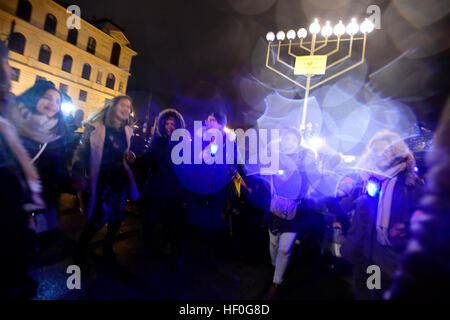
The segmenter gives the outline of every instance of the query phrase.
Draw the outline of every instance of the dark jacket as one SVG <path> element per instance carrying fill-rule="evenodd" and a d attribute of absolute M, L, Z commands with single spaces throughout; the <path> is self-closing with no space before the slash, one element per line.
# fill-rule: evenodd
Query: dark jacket
<path fill-rule="evenodd" d="M 399 257 L 406 245 L 409 236 L 390 238 L 391 246 L 382 246 L 377 242 L 375 227 L 378 202 L 378 197 L 371 197 L 364 193 L 361 197 L 356 200 L 356 210 L 345 240 L 341 248 L 341 255 L 347 260 L 354 264 L 375 264 L 379 266 L 384 274 L 392 277 L 399 263 Z M 396 224 L 404 223 L 408 230 L 409 221 L 412 214 L 417 206 L 418 193 L 421 190 L 417 187 L 413 187 L 405 185 L 405 172 L 399 174 L 398 179 L 393 192 L 389 229 Z"/>
<path fill-rule="evenodd" d="M 84 193 L 89 199 L 86 205 L 86 211 L 88 218 L 92 215 L 97 198 L 97 189 L 99 175 L 101 166 L 105 140 L 106 130 L 103 120 L 99 120 L 87 125 L 83 137 L 83 143 L 79 145 L 74 154 L 72 170 L 72 177 L 76 180 L 83 180 L 88 178 L 89 182 L 89 189 Z M 135 201 L 139 199 L 139 195 L 132 170 L 129 166 L 127 161 L 123 158 L 123 166 L 129 181 L 122 182 L 129 187 L 128 195 L 131 200 Z M 126 136 L 127 146 L 127 151 L 130 151 L 131 137 L 133 133 L 133 129 L 127 125 L 123 129 Z"/>
<path fill-rule="evenodd" d="M 450 128 L 450 107 L 448 107 L 442 117 L 443 121 L 437 132 L 433 150 L 427 156 L 427 163 L 429 170 L 427 174 L 427 180 L 424 196 L 421 200 L 420 210 L 421 214 L 412 222 L 411 227 L 412 232 L 410 241 L 401 259 L 401 265 L 394 280 L 388 297 L 392 299 L 448 299 L 450 284 L 450 203 L 449 199 L 450 189 L 450 148 L 449 144 Z"/>
<path fill-rule="evenodd" d="M 177 176 L 176 176 L 171 159 L 171 152 L 176 142 L 169 141 L 167 138 L 161 136 L 157 136 L 153 138 L 147 151 L 140 160 L 146 168 L 147 174 L 147 179 L 144 188 L 143 195 L 146 197 L 160 197 L 178 199 L 182 196 L 182 187 Z"/>
<path fill-rule="evenodd" d="M 173 109 L 167 109 L 160 113 L 157 120 L 157 128 L 156 133 L 152 139 L 149 147 L 145 154 L 139 160 L 139 166 L 144 168 L 144 172 L 146 172 L 147 178 L 144 187 L 143 193 L 146 198 L 150 197 L 157 198 L 169 198 L 175 200 L 181 200 L 183 188 L 174 170 L 174 165 L 171 158 L 172 149 L 178 142 L 169 140 L 171 139 L 166 133 L 164 127 L 166 121 L 168 117 L 174 117 L 176 120 L 176 128 L 184 128 L 184 120 L 180 113 Z"/>
<path fill-rule="evenodd" d="M 34 162 L 42 181 L 43 190 L 42 194 L 43 198 L 48 207 L 56 207 L 60 193 L 71 191 L 71 180 L 67 169 L 65 165 L 66 157 L 66 151 L 63 138 L 60 138 L 52 142 L 48 143 L 46 147 L 37 160 Z M 42 146 L 39 142 L 34 141 L 29 138 L 21 136 L 21 139 L 31 158 L 33 158 L 39 151 Z"/>

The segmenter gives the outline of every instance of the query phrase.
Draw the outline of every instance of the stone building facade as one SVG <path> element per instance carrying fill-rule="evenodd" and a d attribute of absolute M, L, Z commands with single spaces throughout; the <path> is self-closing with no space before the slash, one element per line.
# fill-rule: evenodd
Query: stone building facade
<path fill-rule="evenodd" d="M 16 75 L 12 82 L 12 93 L 19 95 L 34 84 L 36 79 L 43 78 L 53 82 L 60 89 L 68 94 L 72 99 L 76 108 L 82 109 L 86 116 L 102 107 L 115 96 L 126 93 L 132 58 L 137 54 L 132 48 L 122 29 L 107 19 L 90 22 L 80 18 L 79 29 L 75 28 L 69 29 L 67 21 L 72 15 L 65 7 L 52 0 L 0 0 L 0 39 L 6 43 L 10 49 L 10 64 L 16 71 Z"/>

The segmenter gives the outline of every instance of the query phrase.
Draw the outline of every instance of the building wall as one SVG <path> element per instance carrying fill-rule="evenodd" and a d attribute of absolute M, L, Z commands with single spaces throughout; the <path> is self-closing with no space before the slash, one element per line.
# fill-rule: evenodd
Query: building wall
<path fill-rule="evenodd" d="M 104 106 L 105 101 L 121 94 L 125 94 L 128 82 L 131 60 L 137 53 L 127 46 L 128 43 L 121 38 L 114 38 L 85 21 L 81 19 L 81 28 L 78 32 L 78 37 L 76 46 L 67 41 L 68 30 L 66 22 L 70 15 L 65 8 L 50 0 L 29 0 L 32 6 L 31 19 L 29 23 L 15 16 L 19 0 L 0 1 L 0 39 L 6 41 L 10 33 L 12 20 L 16 21 L 14 31 L 23 34 L 26 40 L 24 55 L 10 51 L 10 66 L 20 70 L 18 81 L 12 81 L 12 93 L 19 95 L 34 84 L 37 76 L 41 76 L 53 82 L 59 89 L 61 82 L 69 87 L 67 92 L 71 97 L 76 107 L 85 111 L 85 117 Z M 56 33 L 54 35 L 44 30 L 44 24 L 48 13 L 53 14 L 57 20 Z M 51 55 L 49 64 L 41 63 L 38 59 L 40 48 L 44 44 L 51 48 Z M 121 44 L 121 52 L 118 66 L 109 63 L 114 42 Z M 63 55 L 70 55 L 73 61 L 70 73 L 62 70 Z M 93 37 L 96 41 L 95 55 L 86 51 L 89 37 Z M 91 67 L 90 80 L 81 78 L 84 63 L 88 63 Z M 106 77 L 111 72 L 115 77 L 114 89 L 106 88 Z M 88 92 L 86 101 L 79 101 L 80 89 Z M 100 84 L 96 82 L 99 71 L 102 75 Z M 122 82 L 122 91 L 118 90 Z"/>

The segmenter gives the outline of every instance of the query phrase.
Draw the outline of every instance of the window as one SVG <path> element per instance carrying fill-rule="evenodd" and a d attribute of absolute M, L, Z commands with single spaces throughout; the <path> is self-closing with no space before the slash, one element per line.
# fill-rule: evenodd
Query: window
<path fill-rule="evenodd" d="M 73 60 L 71 56 L 67 55 L 65 55 L 63 59 L 62 68 L 62 70 L 67 72 L 69 73 L 71 72 L 72 64 Z"/>
<path fill-rule="evenodd" d="M 85 80 L 90 80 L 91 68 L 92 67 L 88 64 L 86 62 L 83 66 L 82 74 L 82 78 L 87 79 Z"/>
<path fill-rule="evenodd" d="M 80 90 L 79 94 L 79 98 L 77 98 L 81 101 L 86 101 L 87 97 L 87 92 L 83 90 Z"/>
<path fill-rule="evenodd" d="M 74 28 L 75 29 L 70 29 L 68 33 L 67 41 L 72 44 L 75 45 L 77 45 L 78 30 Z"/>
<path fill-rule="evenodd" d="M 86 51 L 95 55 L 96 45 L 96 40 L 94 39 L 95 38 L 89 37 Z"/>
<path fill-rule="evenodd" d="M 106 87 L 114 90 L 115 80 L 115 76 L 113 74 L 109 73 L 107 77 L 106 83 Z"/>
<path fill-rule="evenodd" d="M 120 92 L 124 93 L 123 82 L 120 82 L 119 85 L 119 92 Z"/>
<path fill-rule="evenodd" d="M 13 75 L 11 79 L 13 81 L 19 81 L 20 71 L 21 70 L 13 67 L 11 68 L 13 69 L 15 73 Z"/>
<path fill-rule="evenodd" d="M 119 64 L 120 55 L 121 49 L 120 45 L 118 43 L 114 43 L 111 54 L 110 62 L 115 65 L 118 66 Z"/>
<path fill-rule="evenodd" d="M 42 81 L 40 80 L 45 81 L 46 79 L 47 78 L 38 75 L 36 77 L 36 83 L 38 81 Z"/>
<path fill-rule="evenodd" d="M 24 54 L 24 50 L 26 41 L 25 37 L 20 33 L 15 32 L 10 35 L 9 40 L 8 46 L 11 51 L 21 54 Z"/>
<path fill-rule="evenodd" d="M 63 92 L 67 94 L 68 90 L 68 85 L 64 84 L 65 83 L 60 83 L 59 89 Z"/>
<path fill-rule="evenodd" d="M 49 64 L 51 55 L 51 48 L 46 45 L 42 45 L 40 49 L 38 60 L 43 63 L 48 64 Z"/>
<path fill-rule="evenodd" d="M 17 6 L 16 16 L 30 23 L 31 17 L 32 6 L 29 1 L 23 0 L 19 0 L 18 7 Z"/>
<path fill-rule="evenodd" d="M 102 79 L 102 72 L 99 71 L 97 75 L 96 83 L 101 84 L 102 82 L 101 83 Z"/>
<path fill-rule="evenodd" d="M 56 29 L 57 21 L 55 16 L 51 14 L 47 14 L 44 26 L 44 30 L 50 32 L 48 33 L 54 34 L 56 33 Z"/>

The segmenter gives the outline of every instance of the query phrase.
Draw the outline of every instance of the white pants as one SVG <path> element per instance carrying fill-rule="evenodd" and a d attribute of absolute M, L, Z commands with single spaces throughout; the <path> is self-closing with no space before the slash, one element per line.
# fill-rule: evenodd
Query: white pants
<path fill-rule="evenodd" d="M 275 268 L 273 283 L 280 284 L 282 283 L 284 274 L 287 268 L 290 258 L 292 247 L 298 234 L 294 232 L 281 233 L 277 235 L 273 235 L 269 230 L 270 240 L 270 252 L 272 264 Z"/>

